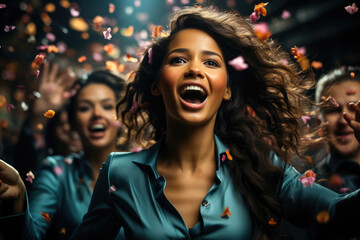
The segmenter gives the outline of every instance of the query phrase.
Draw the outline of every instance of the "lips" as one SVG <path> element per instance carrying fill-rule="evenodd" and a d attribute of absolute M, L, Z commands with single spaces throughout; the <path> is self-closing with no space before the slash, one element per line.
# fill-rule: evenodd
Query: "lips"
<path fill-rule="evenodd" d="M 345 132 L 340 132 L 336 134 L 338 139 L 342 142 L 346 142 L 350 140 L 354 136 L 354 132 L 352 131 L 343 131 Z"/>
<path fill-rule="evenodd" d="M 103 138 L 101 137 L 105 136 L 106 129 L 107 129 L 104 124 L 100 123 L 98 123 L 90 125 L 89 129 L 90 135 L 91 137 L 96 138 Z"/>
<path fill-rule="evenodd" d="M 181 101 L 185 107 L 189 108 L 194 109 L 199 109 L 203 107 L 206 101 L 208 94 L 205 87 L 198 83 L 188 83 L 180 86 L 180 88 L 179 92 Z"/>

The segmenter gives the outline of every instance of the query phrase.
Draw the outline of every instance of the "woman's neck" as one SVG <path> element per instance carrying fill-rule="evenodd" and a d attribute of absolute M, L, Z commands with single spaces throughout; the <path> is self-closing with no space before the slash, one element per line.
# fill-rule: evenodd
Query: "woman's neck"
<path fill-rule="evenodd" d="M 100 149 L 88 147 L 84 147 L 84 151 L 86 159 L 88 160 L 92 167 L 93 171 L 93 180 L 96 180 L 98 176 L 103 163 L 104 162 L 105 162 L 108 157 L 110 153 L 116 151 L 116 145 L 101 149 Z"/>
<path fill-rule="evenodd" d="M 169 167 L 174 167 L 187 172 L 195 172 L 199 167 L 210 164 L 215 164 L 215 151 L 214 128 L 214 123 L 210 123 L 203 126 L 187 126 L 176 124 L 172 124 L 168 122 L 167 129 L 167 133 L 164 144 L 161 150 L 158 164 L 163 164 Z"/>

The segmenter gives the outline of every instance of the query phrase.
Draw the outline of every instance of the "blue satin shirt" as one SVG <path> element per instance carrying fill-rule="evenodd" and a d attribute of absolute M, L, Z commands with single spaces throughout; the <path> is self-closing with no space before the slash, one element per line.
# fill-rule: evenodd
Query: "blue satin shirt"
<path fill-rule="evenodd" d="M 216 179 L 202 203 L 200 210 L 200 220 L 193 228 L 188 229 L 182 217 L 172 204 L 168 201 L 164 193 L 166 182 L 165 178 L 157 173 L 156 162 L 161 144 L 161 140 L 151 148 L 138 153 L 111 153 L 107 161 L 103 166 L 96 184 L 89 210 L 84 219 L 73 235 L 71 239 L 113 239 L 121 226 L 124 228 L 126 239 L 248 239 L 256 238 L 257 229 L 248 207 L 243 198 L 236 188 L 231 178 L 228 167 L 220 160 L 227 149 L 215 135 L 216 148 L 218 153 Z M 343 226 L 351 221 L 339 217 L 351 213 L 360 215 L 360 198 L 358 192 L 343 197 L 315 183 L 313 187 L 304 187 L 299 179 L 301 175 L 292 167 L 283 163 L 276 155 L 272 154 L 271 159 L 275 165 L 283 166 L 285 176 L 278 196 L 284 207 L 285 218 L 300 226 L 316 225 L 316 215 L 323 210 L 328 210 L 331 216 L 329 224 L 331 230 L 340 234 L 359 234 L 359 220 L 355 221 L 356 226 L 349 225 Z M 227 206 L 232 215 L 222 218 L 222 214 Z M 346 206 L 351 206 L 351 210 Z"/>

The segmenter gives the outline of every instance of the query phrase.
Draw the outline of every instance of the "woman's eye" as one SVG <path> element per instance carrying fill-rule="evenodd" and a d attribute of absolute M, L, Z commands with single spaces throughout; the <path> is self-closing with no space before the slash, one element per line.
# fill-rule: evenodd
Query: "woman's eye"
<path fill-rule="evenodd" d="M 205 64 L 210 66 L 219 67 L 220 66 L 217 61 L 213 60 L 207 60 L 205 63 Z"/>
<path fill-rule="evenodd" d="M 79 106 L 78 109 L 78 111 L 83 112 L 85 112 L 89 110 L 91 108 L 87 106 Z"/>
<path fill-rule="evenodd" d="M 110 104 L 106 104 L 108 105 L 104 105 L 103 108 L 106 110 L 113 110 L 114 109 L 114 105 Z"/>
<path fill-rule="evenodd" d="M 175 57 L 170 60 L 170 64 L 180 64 L 185 63 L 185 60 L 183 58 L 179 57 Z"/>

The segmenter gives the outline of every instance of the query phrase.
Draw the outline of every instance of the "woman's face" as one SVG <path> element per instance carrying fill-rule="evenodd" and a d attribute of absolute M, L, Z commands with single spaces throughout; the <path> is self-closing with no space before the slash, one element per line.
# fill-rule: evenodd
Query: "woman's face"
<path fill-rule="evenodd" d="M 116 107 L 116 100 L 114 91 L 106 85 L 94 83 L 82 88 L 77 97 L 76 116 L 76 126 L 85 147 L 100 148 L 116 147 L 116 140 L 118 129 L 110 123 L 115 120 L 114 119 L 116 115 L 115 105 Z"/>
<path fill-rule="evenodd" d="M 153 95 L 161 94 L 163 98 L 166 110 L 167 118 L 174 121 L 193 126 L 205 124 L 211 120 L 215 122 L 216 114 L 223 99 L 228 100 L 231 96 L 230 88 L 227 85 L 227 77 L 226 64 L 220 48 L 213 38 L 203 31 L 195 29 L 186 29 L 177 33 L 170 43 L 158 76 L 158 85 L 153 88 Z"/>

